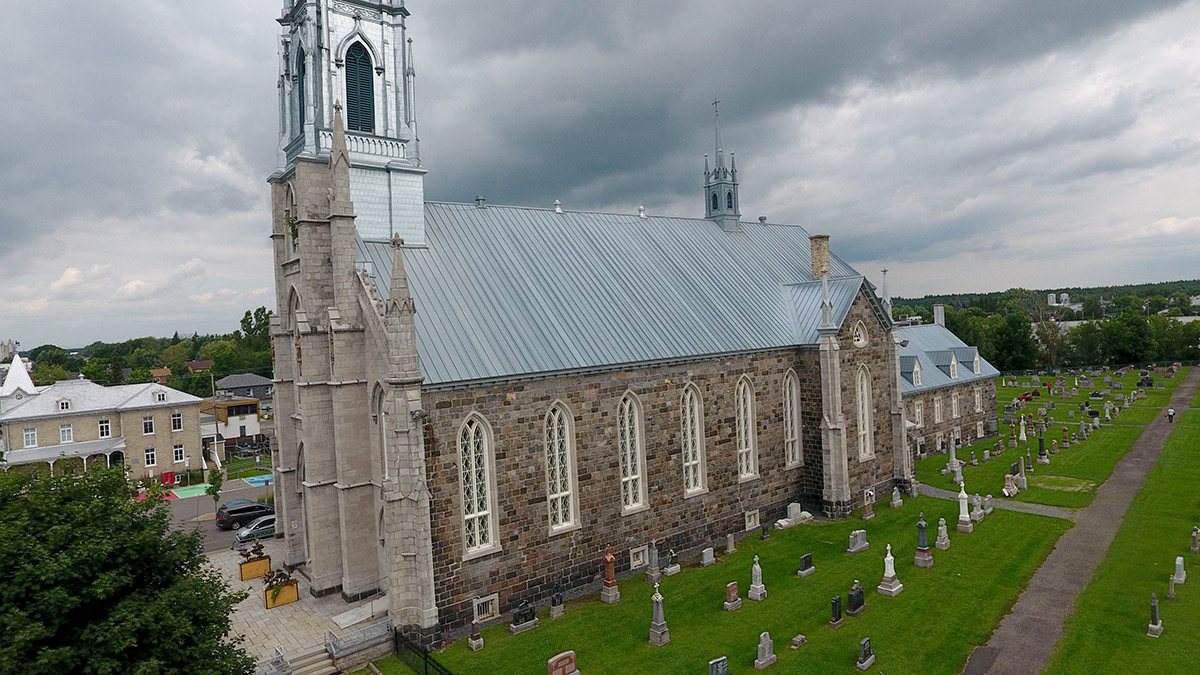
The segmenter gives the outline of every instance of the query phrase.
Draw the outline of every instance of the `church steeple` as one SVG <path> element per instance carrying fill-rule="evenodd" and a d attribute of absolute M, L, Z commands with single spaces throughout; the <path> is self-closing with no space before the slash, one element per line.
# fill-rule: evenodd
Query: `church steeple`
<path fill-rule="evenodd" d="M 719 111 L 715 108 L 719 102 L 715 100 L 713 104 L 715 117 L 715 166 L 710 170 L 707 154 L 705 158 L 704 184 L 705 200 L 705 218 L 719 223 L 724 231 L 741 231 L 736 162 L 731 152 L 730 165 L 726 168 L 721 138 L 719 120 Z"/>

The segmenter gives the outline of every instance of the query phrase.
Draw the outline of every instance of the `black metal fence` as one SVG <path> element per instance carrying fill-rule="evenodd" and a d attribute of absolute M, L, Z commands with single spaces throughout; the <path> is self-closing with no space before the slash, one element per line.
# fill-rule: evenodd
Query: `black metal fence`
<path fill-rule="evenodd" d="M 399 659 L 419 675 L 454 675 L 451 671 L 439 662 L 427 651 L 423 647 L 404 636 L 400 630 L 395 629 L 394 636 L 395 653 Z"/>

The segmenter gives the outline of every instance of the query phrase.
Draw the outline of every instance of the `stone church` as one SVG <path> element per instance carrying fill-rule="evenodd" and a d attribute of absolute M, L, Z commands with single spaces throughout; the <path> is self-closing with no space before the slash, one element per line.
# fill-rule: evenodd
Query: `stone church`
<path fill-rule="evenodd" d="M 341 593 L 348 601 L 385 590 L 393 625 L 429 645 L 462 633 L 471 622 L 497 619 L 523 601 L 545 604 L 557 583 L 569 595 L 596 589 L 603 550 L 611 544 L 625 576 L 644 564 L 647 544 L 688 554 L 782 517 L 791 501 L 837 519 L 861 504 L 868 488 L 883 496 L 911 481 L 911 458 L 905 447 L 899 344 L 884 304 L 864 276 L 829 251 L 829 236 L 811 235 L 800 226 L 741 218 L 736 165 L 719 144 L 705 164 L 696 218 L 573 211 L 556 204 L 543 208 L 425 201 L 413 96 L 414 72 L 403 0 L 292 0 L 281 15 L 278 168 L 271 176 L 277 312 L 272 323 L 277 421 L 276 500 L 288 563 L 310 578 L 314 594 Z"/>

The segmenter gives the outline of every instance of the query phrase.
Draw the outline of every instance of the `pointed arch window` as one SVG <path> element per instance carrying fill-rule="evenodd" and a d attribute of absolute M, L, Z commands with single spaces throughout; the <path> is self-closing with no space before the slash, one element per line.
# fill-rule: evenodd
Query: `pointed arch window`
<path fill-rule="evenodd" d="M 732 191 L 728 191 L 726 197 L 726 209 L 733 209 L 733 195 Z"/>
<path fill-rule="evenodd" d="M 857 376 L 856 397 L 857 407 L 858 445 L 859 459 L 866 459 L 873 456 L 873 416 L 872 393 L 870 374 L 866 366 L 860 366 Z"/>
<path fill-rule="evenodd" d="M 296 133 L 298 134 L 303 132 L 303 127 L 306 122 L 306 55 L 304 49 L 300 48 L 297 53 L 296 74 L 296 78 L 295 82 L 296 86 L 297 116 L 298 123 Z"/>
<path fill-rule="evenodd" d="M 756 442 L 755 415 L 755 404 L 753 388 L 748 379 L 744 377 L 737 383 L 735 391 L 736 413 L 736 434 L 739 478 L 744 480 L 758 477 L 758 468 Z"/>
<path fill-rule="evenodd" d="M 706 476 L 702 405 L 700 395 L 694 385 L 689 384 L 684 390 L 681 405 L 681 424 L 682 452 L 685 495 L 696 494 L 706 490 Z"/>
<path fill-rule="evenodd" d="M 495 532 L 495 481 L 493 467 L 493 454 L 489 428 L 480 416 L 474 415 L 467 419 L 460 430 L 458 442 L 460 457 L 464 528 L 464 543 L 467 554 L 488 552 L 497 548 Z"/>
<path fill-rule="evenodd" d="M 550 529 L 552 534 L 572 528 L 577 524 L 577 498 L 573 428 L 571 418 L 566 409 L 561 403 L 556 403 L 549 411 L 545 420 L 545 432 L 547 495 Z"/>
<path fill-rule="evenodd" d="M 784 379 L 783 395 L 784 409 L 784 428 L 785 466 L 788 468 L 803 465 L 798 379 L 794 371 L 789 370 Z"/>
<path fill-rule="evenodd" d="M 632 393 L 626 393 L 620 401 L 618 413 L 618 436 L 621 476 L 622 508 L 627 512 L 646 505 L 645 467 L 641 412 L 640 404 Z"/>
<path fill-rule="evenodd" d="M 718 194 L 714 192 L 711 196 L 711 209 L 714 213 L 719 210 L 719 199 Z"/>
<path fill-rule="evenodd" d="M 370 55 L 361 42 L 355 42 L 347 51 L 345 60 L 347 127 L 350 130 L 374 133 L 374 94 L 373 89 L 374 75 Z"/>

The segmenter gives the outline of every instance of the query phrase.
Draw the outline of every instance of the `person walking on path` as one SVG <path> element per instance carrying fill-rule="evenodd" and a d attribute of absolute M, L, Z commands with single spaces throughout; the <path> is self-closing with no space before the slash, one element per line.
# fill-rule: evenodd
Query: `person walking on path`
<path fill-rule="evenodd" d="M 1168 423 L 1173 423 L 1173 419 L 1175 412 L 1173 407 L 1169 407 L 1167 413 Z"/>

